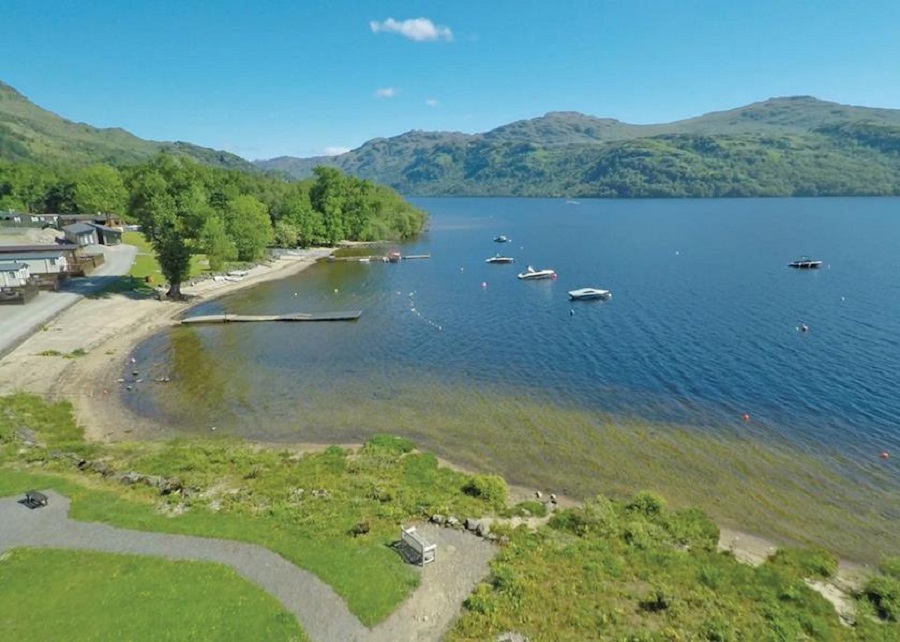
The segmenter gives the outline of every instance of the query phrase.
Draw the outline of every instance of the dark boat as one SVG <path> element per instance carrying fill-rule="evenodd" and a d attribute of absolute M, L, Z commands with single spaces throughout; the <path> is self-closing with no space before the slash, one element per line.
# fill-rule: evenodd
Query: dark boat
<path fill-rule="evenodd" d="M 816 269 L 820 268 L 822 264 L 822 260 L 814 260 L 807 257 L 803 257 L 788 264 L 789 267 L 800 269 Z"/>
<path fill-rule="evenodd" d="M 494 242 L 501 243 L 505 243 L 511 241 L 508 237 L 504 235 L 501 235 L 494 238 Z"/>

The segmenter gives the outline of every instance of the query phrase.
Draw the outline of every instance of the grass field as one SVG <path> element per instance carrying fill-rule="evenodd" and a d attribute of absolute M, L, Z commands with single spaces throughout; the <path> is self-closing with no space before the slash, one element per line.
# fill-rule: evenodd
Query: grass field
<path fill-rule="evenodd" d="M 57 640 L 93 642 L 130 640 L 243 642 L 247 640 L 286 641 L 308 641 L 292 615 L 284 611 L 274 598 L 222 565 L 196 562 L 174 562 L 148 557 L 46 549 L 15 549 L 0 556 L 0 639 L 19 642 L 41 642 Z"/>
<path fill-rule="evenodd" d="M 104 293 L 133 292 L 139 295 L 150 296 L 154 295 L 154 286 L 166 283 L 151 245 L 140 232 L 129 231 L 123 233 L 123 243 L 137 247 L 138 251 L 129 274 L 121 277 L 104 289 Z M 191 266 L 189 278 L 200 276 L 205 272 L 208 264 L 205 255 L 193 255 L 191 259 Z"/>

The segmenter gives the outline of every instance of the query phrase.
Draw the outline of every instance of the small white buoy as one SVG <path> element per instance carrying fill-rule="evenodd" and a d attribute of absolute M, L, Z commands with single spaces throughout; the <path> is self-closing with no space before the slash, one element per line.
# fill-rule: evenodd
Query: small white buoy
<path fill-rule="evenodd" d="M 339 291 L 338 287 L 337 289 L 336 287 L 334 290 L 334 293 L 338 293 Z"/>

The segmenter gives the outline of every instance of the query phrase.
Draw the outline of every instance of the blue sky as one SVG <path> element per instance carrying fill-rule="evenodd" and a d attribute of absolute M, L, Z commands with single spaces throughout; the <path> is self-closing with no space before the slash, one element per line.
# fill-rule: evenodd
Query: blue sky
<path fill-rule="evenodd" d="M 184 140 L 258 159 L 282 155 L 311 156 L 359 146 L 371 138 L 396 135 L 412 129 L 477 132 L 551 111 L 572 110 L 634 123 L 666 122 L 778 96 L 805 94 L 848 104 L 900 108 L 900 0 L 785 0 L 449 0 L 426 2 L 354 0 L 126 0 L 0 0 L 0 78 L 40 105 L 67 118 L 103 127 L 120 126 L 142 137 L 157 140 Z"/>

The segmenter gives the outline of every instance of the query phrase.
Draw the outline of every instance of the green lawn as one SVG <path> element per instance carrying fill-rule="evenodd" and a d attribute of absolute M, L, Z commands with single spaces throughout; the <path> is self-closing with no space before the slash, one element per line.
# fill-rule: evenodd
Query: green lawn
<path fill-rule="evenodd" d="M 51 549 L 15 549 L 0 556 L 0 639 L 19 642 L 63 640 L 67 642 L 201 640 L 243 642 L 247 640 L 285 641 L 304 641 L 310 639 L 302 632 L 294 616 L 284 611 L 275 599 L 225 566 L 211 563 L 172 561 L 149 557 Z"/>
<path fill-rule="evenodd" d="M 166 283 L 151 245 L 140 232 L 123 232 L 123 243 L 137 247 L 138 251 L 129 274 L 118 278 L 104 289 L 102 294 L 108 294 L 124 292 L 133 292 L 145 296 L 151 296 L 155 293 L 153 287 Z M 193 255 L 191 259 L 191 266 L 189 278 L 199 276 L 207 271 L 208 263 L 205 255 Z"/>

